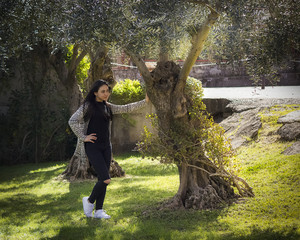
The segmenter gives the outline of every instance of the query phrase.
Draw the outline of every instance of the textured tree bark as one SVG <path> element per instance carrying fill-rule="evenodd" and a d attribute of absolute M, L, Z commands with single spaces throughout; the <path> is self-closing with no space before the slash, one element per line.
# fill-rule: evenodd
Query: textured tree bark
<path fill-rule="evenodd" d="M 89 51 L 89 55 L 91 59 L 91 65 L 89 70 L 88 77 L 85 81 L 86 89 L 90 89 L 93 83 L 97 80 L 101 79 L 106 81 L 112 88 L 115 86 L 116 82 L 113 76 L 113 74 L 111 66 L 111 61 L 108 55 L 108 49 L 105 47 L 100 47 L 95 51 L 94 52 L 91 50 Z"/>
<path fill-rule="evenodd" d="M 66 169 L 60 176 L 65 179 L 67 179 L 71 181 L 77 180 L 94 179 L 95 177 L 94 172 L 91 170 L 90 165 L 89 163 L 85 161 L 81 161 L 80 156 L 75 153 L 74 154 L 70 160 L 70 161 Z"/>
<path fill-rule="evenodd" d="M 168 202 L 162 207 L 176 208 L 180 207 L 198 209 L 211 209 L 219 207 L 223 203 L 227 203 L 238 197 L 234 192 L 232 187 L 220 177 L 210 177 L 208 173 L 194 168 L 183 162 L 178 168 L 180 177 L 180 185 L 177 194 Z M 197 164 L 200 168 L 206 169 L 213 172 L 212 169 L 207 169 L 207 165 Z M 197 163 L 193 163 L 193 165 Z"/>
<path fill-rule="evenodd" d="M 230 185 L 219 176 L 211 177 L 209 176 L 217 171 L 216 170 L 203 163 L 198 162 L 197 160 L 207 161 L 209 164 L 209 159 L 203 158 L 205 159 L 189 159 L 188 163 L 174 160 L 174 162 L 181 162 L 178 166 L 180 181 L 180 185 L 177 193 L 171 201 L 167 203 L 166 207 L 176 208 L 185 207 L 183 208 L 206 209 L 215 208 L 224 202 L 227 202 L 236 197 L 233 190 Z M 179 79 L 180 67 L 173 62 L 159 62 L 156 68 L 151 72 L 152 80 L 152 91 L 148 93 L 151 100 L 154 99 L 153 103 L 157 111 L 160 127 L 163 132 L 168 132 L 169 128 L 176 131 L 175 125 L 185 126 L 185 125 L 189 124 L 188 115 L 186 108 L 186 101 L 181 101 L 179 106 L 178 103 L 178 99 L 185 99 L 184 91 L 179 92 L 176 87 Z M 194 166 L 198 166 L 197 170 Z"/>

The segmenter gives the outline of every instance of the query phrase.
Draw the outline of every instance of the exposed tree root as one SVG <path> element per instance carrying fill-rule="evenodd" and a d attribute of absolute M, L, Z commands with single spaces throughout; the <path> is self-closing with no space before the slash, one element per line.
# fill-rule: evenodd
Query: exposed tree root
<path fill-rule="evenodd" d="M 115 160 L 112 160 L 110 168 L 110 175 L 112 178 L 117 177 L 121 177 L 125 176 L 125 172 L 119 165 Z"/>
<path fill-rule="evenodd" d="M 240 178 L 234 176 L 234 182 L 231 178 L 232 176 L 227 175 L 213 174 L 209 172 L 212 171 L 210 166 L 203 164 L 195 168 L 189 164 L 184 164 L 179 167 L 180 178 L 181 178 L 179 189 L 176 195 L 168 201 L 162 204 L 159 208 L 160 210 L 167 209 L 179 209 L 183 208 L 190 209 L 197 209 L 202 210 L 219 208 L 225 204 L 229 204 L 235 201 L 242 196 L 254 196 L 251 189 L 246 183 L 242 188 L 238 182 L 238 180 L 244 183 Z M 239 186 L 238 192 L 244 195 L 239 194 L 239 195 L 234 192 L 233 186 Z M 245 186 L 248 186 L 249 190 Z"/>
<path fill-rule="evenodd" d="M 79 163 L 80 159 L 74 154 L 70 161 L 70 162 L 67 168 L 59 177 L 59 178 L 66 179 L 70 181 L 81 180 L 94 179 L 98 176 L 97 175 L 95 171 L 91 165 L 87 162 L 88 163 Z M 125 176 L 125 172 L 119 165 L 115 160 L 112 160 L 110 170 L 110 176 L 113 177 L 121 177 Z"/>
<path fill-rule="evenodd" d="M 200 210 L 217 209 L 227 204 L 229 204 L 237 200 L 239 196 L 234 194 L 232 195 L 226 199 L 221 198 L 215 188 L 210 185 L 206 186 L 208 187 L 203 188 L 199 188 L 198 191 L 190 192 L 187 195 L 183 200 L 177 193 L 174 197 L 160 205 L 159 210 L 172 209 L 174 210 L 179 209 L 195 209 Z"/>
<path fill-rule="evenodd" d="M 215 208 L 220 205 L 223 201 L 214 188 L 210 185 L 209 185 L 205 188 L 199 188 L 199 192 L 194 192 L 189 196 L 185 199 L 185 208 L 202 209 L 211 209 Z"/>

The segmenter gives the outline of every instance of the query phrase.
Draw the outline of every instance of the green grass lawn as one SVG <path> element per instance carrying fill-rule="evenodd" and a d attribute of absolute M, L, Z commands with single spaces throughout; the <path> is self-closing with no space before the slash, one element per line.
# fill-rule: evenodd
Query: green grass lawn
<path fill-rule="evenodd" d="M 257 140 L 249 143 L 247 147 L 240 148 L 237 162 L 241 167 L 239 175 L 247 180 L 250 185 L 254 188 L 255 198 L 246 199 L 237 204 L 233 204 L 222 209 L 209 211 L 183 210 L 173 211 L 169 210 L 159 211 L 157 209 L 161 202 L 175 195 L 178 187 L 179 179 L 176 167 L 172 166 L 162 165 L 158 162 L 142 158 L 136 154 L 119 156 L 115 158 L 128 175 L 123 178 L 114 178 L 108 189 L 104 207 L 112 218 L 108 220 L 86 218 L 83 213 L 81 198 L 89 195 L 95 182 L 90 181 L 70 183 L 66 181 L 61 181 L 54 179 L 66 168 L 67 163 L 55 163 L 30 164 L 7 167 L 1 167 L 0 174 L 0 239 L 113 239 L 175 239 L 222 239 L 242 240 L 255 239 L 259 240 L 300 239 L 300 196 L 299 192 L 300 174 L 300 155 L 286 156 L 280 153 L 291 144 L 278 141 L 268 142 L 265 135 L 270 135 L 267 123 L 263 123 L 263 127 Z"/>

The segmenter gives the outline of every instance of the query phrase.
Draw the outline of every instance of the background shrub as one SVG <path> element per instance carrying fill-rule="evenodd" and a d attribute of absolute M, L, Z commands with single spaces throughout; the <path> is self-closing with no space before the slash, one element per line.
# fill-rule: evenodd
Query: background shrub
<path fill-rule="evenodd" d="M 113 89 L 109 102 L 113 103 L 114 104 L 125 104 L 134 102 L 142 100 L 145 98 L 145 92 L 146 94 L 145 88 L 138 80 L 124 79 L 124 80 L 117 83 Z"/>

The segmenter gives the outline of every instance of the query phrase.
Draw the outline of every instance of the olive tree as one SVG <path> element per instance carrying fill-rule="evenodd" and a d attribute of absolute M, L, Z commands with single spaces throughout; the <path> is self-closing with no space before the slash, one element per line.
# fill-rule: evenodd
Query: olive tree
<path fill-rule="evenodd" d="M 223 2 L 220 6 L 220 20 L 209 38 L 209 44 L 203 53 L 203 55 L 216 61 L 225 61 L 229 64 L 239 64 L 245 67 L 254 84 L 264 87 L 266 83 L 276 85 L 280 78 L 280 71 L 284 69 L 287 70 L 294 68 L 299 59 L 300 39 L 298 32 L 300 31 L 299 4 L 293 0 L 281 0 L 267 1 L 263 0 L 257 1 L 256 0 L 244 1 L 232 0 Z"/>
<path fill-rule="evenodd" d="M 93 32 L 89 35 L 84 32 L 86 27 L 82 18 L 82 7 L 74 1 L 36 1 L 32 0 L 24 1 L 15 0 L 11 1 L 1 1 L 0 42 L 0 48 L 4 51 L 0 51 L 1 67 L 1 88 L 3 92 L 10 89 L 11 79 L 17 80 L 19 84 L 18 91 L 11 91 L 11 98 L 8 114 L 0 120 L 5 126 L 3 130 L 3 136 L 11 136 L 12 134 L 5 134 L 13 129 L 14 138 L 2 140 L 3 148 L 7 150 L 4 158 L 8 162 L 12 162 L 9 158 L 14 158 L 14 162 L 27 161 L 33 161 L 37 162 L 47 160 L 51 157 L 61 161 L 66 155 L 60 148 L 68 148 L 71 140 L 71 134 L 66 135 L 68 118 L 79 106 L 82 101 L 82 93 L 77 85 L 76 71 L 82 59 L 89 53 L 92 63 L 90 79 L 102 77 L 110 78 L 111 72 L 110 68 L 102 69 L 103 62 L 97 63 L 97 56 L 101 55 L 101 51 L 97 51 L 97 41 L 92 40 Z M 67 58 L 67 45 L 73 45 L 71 57 Z M 30 100 L 22 103 L 21 108 L 17 102 L 21 97 Z M 24 120 L 21 122 L 11 120 L 16 118 Z M 16 146 L 21 146 L 16 152 Z"/>
<path fill-rule="evenodd" d="M 65 54 L 63 50 L 66 26 L 62 23 L 66 21 L 67 15 L 64 1 L 24 1 L 14 0 L 12 1 L 1 1 L 0 28 L 0 48 L 4 51 L 0 51 L 1 67 L 1 94 L 10 91 L 11 98 L 7 100 L 9 107 L 7 115 L 0 118 L 4 126 L 1 130 L 7 138 L 2 140 L 1 144 L 4 150 L 3 155 L 4 161 L 11 162 L 23 162 L 32 161 L 36 162 L 48 160 L 60 160 L 65 157 L 68 139 L 65 135 L 66 123 L 69 108 L 73 108 L 79 102 L 81 94 L 76 83 L 75 70 L 84 55 L 78 51 L 78 47 L 74 47 L 74 51 L 69 65 L 65 61 Z M 19 84 L 12 83 L 12 78 Z"/>
<path fill-rule="evenodd" d="M 215 8 L 201 1 L 190 2 L 186 1 L 150 2 L 143 3 L 134 0 L 132 5 L 128 6 L 123 13 L 127 21 L 121 23 L 129 34 L 125 41 L 119 38 L 119 42 L 137 66 L 145 82 L 147 93 L 156 110 L 155 125 L 158 131 L 157 139 L 151 133 L 145 132 L 146 138 L 140 145 L 142 151 L 151 152 L 161 156 L 161 162 L 177 164 L 180 180 L 178 192 L 170 202 L 169 207 L 181 207 L 202 209 L 215 207 L 221 203 L 229 201 L 237 196 L 233 190 L 233 186 L 237 187 L 239 194 L 243 196 L 253 196 L 252 190 L 245 181 L 225 169 L 226 156 L 230 155 L 230 148 L 227 144 L 221 130 L 208 119 L 203 112 L 204 108 L 200 101 L 195 103 L 195 94 L 193 98 L 190 91 L 186 91 L 188 75 L 202 50 L 212 28 L 218 19 L 220 14 Z M 190 36 L 191 44 L 182 67 L 170 60 L 180 38 Z M 147 68 L 142 56 L 150 51 L 155 54 L 151 47 L 156 46 L 158 50 L 156 54 L 158 59 L 156 68 L 151 72 Z M 212 143 L 214 138 L 218 139 L 220 144 Z M 124 36 L 125 32 L 120 29 Z"/>

